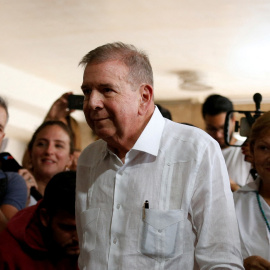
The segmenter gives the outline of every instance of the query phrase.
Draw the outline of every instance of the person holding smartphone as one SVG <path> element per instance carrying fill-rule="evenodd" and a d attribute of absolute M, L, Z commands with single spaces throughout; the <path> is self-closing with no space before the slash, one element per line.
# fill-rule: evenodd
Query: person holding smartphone
<path fill-rule="evenodd" d="M 22 209 L 26 206 L 27 194 L 27 189 L 25 181 L 22 176 L 15 172 L 4 172 L 0 167 L 0 232 L 6 227 L 7 223 L 18 211 Z M 5 129 L 8 119 L 8 109 L 6 101 L 0 96 L 0 146 L 5 136 Z"/>

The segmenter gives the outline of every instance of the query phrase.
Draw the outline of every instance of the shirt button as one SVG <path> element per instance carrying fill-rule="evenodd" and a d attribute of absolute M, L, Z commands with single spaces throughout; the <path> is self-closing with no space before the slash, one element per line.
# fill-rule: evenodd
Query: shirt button
<path fill-rule="evenodd" d="M 160 233 L 163 231 L 160 229 L 157 231 Z"/>
<path fill-rule="evenodd" d="M 115 238 L 114 237 L 113 243 L 116 244 L 117 243 L 117 239 Z"/>
<path fill-rule="evenodd" d="M 117 204 L 117 209 L 120 209 L 120 204 Z"/>

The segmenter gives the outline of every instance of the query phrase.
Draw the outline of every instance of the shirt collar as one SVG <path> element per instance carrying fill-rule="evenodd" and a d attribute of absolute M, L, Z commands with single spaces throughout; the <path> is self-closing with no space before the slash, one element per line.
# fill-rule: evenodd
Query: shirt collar
<path fill-rule="evenodd" d="M 159 149 L 160 142 L 165 123 L 165 120 L 156 106 L 153 114 L 150 120 L 140 136 L 136 142 L 132 149 L 135 150 L 141 151 L 157 156 Z"/>
<path fill-rule="evenodd" d="M 255 181 L 249 183 L 238 190 L 237 193 L 238 191 L 241 192 L 257 191 L 259 190 L 260 181 L 261 181 L 260 177 L 257 177 Z"/>

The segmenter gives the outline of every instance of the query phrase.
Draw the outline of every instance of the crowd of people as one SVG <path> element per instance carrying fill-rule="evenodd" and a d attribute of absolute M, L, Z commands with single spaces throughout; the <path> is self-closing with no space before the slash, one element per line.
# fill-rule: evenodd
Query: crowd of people
<path fill-rule="evenodd" d="M 84 97 L 83 109 L 86 121 L 98 139 L 82 150 L 78 122 L 71 116 L 72 110 L 68 110 L 68 97 L 72 92 L 65 93 L 53 103 L 46 116 L 29 141 L 22 163 L 22 168 L 11 171 L 0 170 L 0 269 L 88 269 L 133 269 L 156 269 L 160 270 L 193 269 L 270 269 L 270 112 L 263 113 L 251 127 L 251 131 L 245 144 L 234 137 L 235 116 L 231 114 L 228 135 L 230 145 L 243 145 L 243 149 L 226 144 L 224 134 L 226 114 L 233 110 L 233 104 L 228 98 L 215 94 L 208 96 L 202 106 L 202 114 L 205 125 L 205 131 L 193 126 L 173 122 L 171 112 L 154 102 L 153 72 L 148 56 L 132 45 L 117 42 L 103 45 L 87 53 L 79 63 L 85 68 L 81 87 Z M 4 137 L 9 115 L 6 102 L 0 97 L 0 144 Z"/>

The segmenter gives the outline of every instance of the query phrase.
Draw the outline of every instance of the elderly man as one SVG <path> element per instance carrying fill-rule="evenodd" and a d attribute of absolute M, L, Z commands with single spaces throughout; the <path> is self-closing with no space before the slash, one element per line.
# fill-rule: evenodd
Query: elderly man
<path fill-rule="evenodd" d="M 174 270 L 179 269 L 242 269 L 239 239 L 232 197 L 225 164 L 218 144 L 203 131 L 193 127 L 176 123 L 164 118 L 154 104 L 153 78 L 152 69 L 147 56 L 133 46 L 120 43 L 112 43 L 97 48 L 86 55 L 80 63 L 85 66 L 82 88 L 85 97 L 84 104 L 84 111 L 87 122 L 100 139 L 87 147 L 79 157 L 76 193 L 76 220 L 81 253 L 79 260 L 79 269 L 127 269 L 138 270 L 147 269 L 151 270 L 158 269 Z"/>

